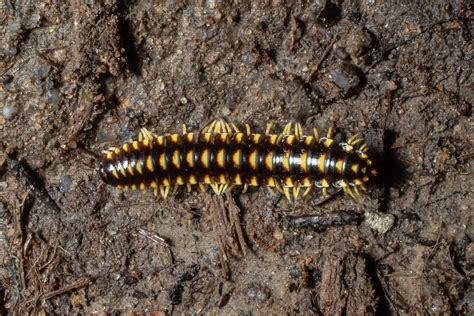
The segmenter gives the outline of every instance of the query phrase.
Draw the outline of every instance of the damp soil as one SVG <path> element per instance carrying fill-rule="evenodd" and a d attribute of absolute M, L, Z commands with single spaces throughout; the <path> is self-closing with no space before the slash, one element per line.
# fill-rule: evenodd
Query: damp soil
<path fill-rule="evenodd" d="M 177 1 L 35 1 L 18 2 L 6 0 L 0 6 L 0 313 L 137 313 L 153 315 L 208 314 L 252 315 L 263 314 L 474 314 L 474 292 L 473 157 L 473 9 L 470 1 L 403 1 L 241 1 L 233 3 L 212 0 L 188 4 Z M 289 121 L 301 122 L 306 132 L 334 127 L 339 140 L 358 132 L 364 135 L 381 175 L 358 202 L 340 194 L 323 203 L 319 190 L 294 203 L 262 188 L 244 194 L 237 190 L 219 197 L 209 193 L 179 191 L 165 200 L 148 192 L 122 191 L 106 186 L 97 175 L 97 156 L 103 150 L 137 136 L 142 126 L 160 134 L 180 131 L 183 124 L 196 131 L 219 116 L 240 126 L 246 122 L 261 133 L 270 121 L 278 132 Z"/>

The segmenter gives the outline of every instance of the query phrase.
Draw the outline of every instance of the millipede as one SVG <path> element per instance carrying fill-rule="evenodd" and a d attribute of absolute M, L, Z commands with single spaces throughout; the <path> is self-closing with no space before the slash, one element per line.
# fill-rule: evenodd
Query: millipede
<path fill-rule="evenodd" d="M 244 193 L 249 186 L 266 186 L 273 194 L 276 189 L 289 200 L 296 199 L 301 195 L 306 196 L 314 186 L 321 188 L 324 196 L 328 196 L 328 188 L 332 186 L 343 190 L 346 194 L 355 199 L 360 193 L 359 189 L 366 191 L 366 183 L 377 174 L 367 153 L 368 147 L 357 133 L 345 142 L 338 143 L 333 140 L 333 128 L 329 128 L 325 137 L 320 137 L 316 128 L 311 135 L 304 135 L 300 123 L 288 123 L 280 134 L 271 133 L 272 124 L 268 124 L 264 134 L 253 133 L 249 125 L 245 124 L 245 132 L 222 119 L 215 120 L 198 132 L 188 132 L 184 124 L 182 134 L 173 134 L 157 135 L 142 127 L 138 140 L 131 140 L 119 147 L 113 147 L 103 151 L 103 157 L 100 162 L 99 173 L 104 182 L 120 189 L 146 189 L 151 188 L 165 198 L 179 187 L 184 186 L 189 191 L 197 184 L 203 191 L 209 185 L 216 194 L 221 194 L 236 186 L 242 186 Z"/>

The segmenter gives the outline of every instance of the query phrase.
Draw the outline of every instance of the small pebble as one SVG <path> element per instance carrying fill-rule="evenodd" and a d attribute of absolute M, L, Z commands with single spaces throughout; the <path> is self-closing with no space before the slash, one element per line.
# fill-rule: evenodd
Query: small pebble
<path fill-rule="evenodd" d="M 180 100 L 181 104 L 185 105 L 185 103 L 186 105 L 188 101 L 186 97 L 182 97 Z"/>
<path fill-rule="evenodd" d="M 284 237 L 282 232 L 278 229 L 274 231 L 273 237 L 277 240 L 282 240 L 283 238 Z"/>
<path fill-rule="evenodd" d="M 348 63 L 342 63 L 339 67 L 331 71 L 330 75 L 330 79 L 340 88 L 347 92 L 352 89 L 357 88 L 361 83 L 361 78 L 359 77 L 359 73 L 358 68 Z"/>
<path fill-rule="evenodd" d="M 72 179 L 71 176 L 67 175 L 61 177 L 59 181 L 59 185 L 61 189 L 61 191 L 68 191 L 71 187 L 72 183 Z"/>
<path fill-rule="evenodd" d="M 2 112 L 3 116 L 7 121 L 9 120 L 13 120 L 19 112 L 18 108 L 16 106 L 12 106 L 8 105 L 4 107 Z"/>
<path fill-rule="evenodd" d="M 381 234 L 384 234 L 390 230 L 393 226 L 395 222 L 395 217 L 391 214 L 386 214 L 378 212 L 366 212 L 364 222 L 371 228 Z"/>

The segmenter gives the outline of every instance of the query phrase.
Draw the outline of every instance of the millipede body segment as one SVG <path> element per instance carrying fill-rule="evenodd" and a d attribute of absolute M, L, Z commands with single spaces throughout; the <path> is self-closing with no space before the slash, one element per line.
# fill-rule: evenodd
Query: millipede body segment
<path fill-rule="evenodd" d="M 281 192 L 289 199 L 298 197 L 300 192 L 305 196 L 314 186 L 321 187 L 325 196 L 328 187 L 333 186 L 341 188 L 352 197 L 359 194 L 358 188 L 365 190 L 364 184 L 377 173 L 366 153 L 368 148 L 366 144 L 358 145 L 364 141 L 355 135 L 345 143 L 335 144 L 330 129 L 327 136 L 320 138 L 316 130 L 312 135 L 303 135 L 300 124 L 294 124 L 294 131 L 291 123 L 286 126 L 281 134 L 271 134 L 269 125 L 265 134 L 252 133 L 248 125 L 245 133 L 222 120 L 216 120 L 198 133 L 187 132 L 184 125 L 182 134 L 156 135 L 143 128 L 138 138 L 123 145 L 103 152 L 104 156 L 100 164 L 99 173 L 105 182 L 118 188 L 143 189 L 152 188 L 165 198 L 174 187 L 185 186 L 190 190 L 192 185 L 198 185 L 204 190 L 207 184 L 219 195 L 234 186 L 243 186 L 245 191 L 248 186 L 266 185 L 272 192 L 273 188 Z"/>

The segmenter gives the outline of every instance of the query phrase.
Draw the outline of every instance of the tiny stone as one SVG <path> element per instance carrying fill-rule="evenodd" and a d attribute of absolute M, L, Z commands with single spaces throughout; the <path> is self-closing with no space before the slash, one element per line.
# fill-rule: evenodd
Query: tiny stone
<path fill-rule="evenodd" d="M 390 80 L 386 81 L 386 87 L 388 91 L 394 91 L 398 88 L 395 82 Z"/>
<path fill-rule="evenodd" d="M 181 104 L 184 104 L 182 105 L 187 104 L 188 101 L 186 97 L 182 97 L 180 100 Z"/>
<path fill-rule="evenodd" d="M 279 230 L 278 229 L 274 232 L 273 237 L 278 240 L 282 240 L 284 236 L 283 237 L 283 233 Z"/>
<path fill-rule="evenodd" d="M 68 191 L 71 187 L 72 183 L 72 179 L 71 176 L 67 175 L 66 175 L 62 177 L 61 176 L 59 183 L 59 185 L 62 191 Z"/>
<path fill-rule="evenodd" d="M 8 105 L 4 107 L 2 113 L 3 111 L 3 117 L 7 120 L 11 120 L 15 118 L 15 117 L 18 113 L 19 112 L 17 107 L 15 106 L 10 106 Z"/>
<path fill-rule="evenodd" d="M 392 228 L 395 222 L 395 217 L 391 214 L 386 214 L 378 212 L 366 212 L 364 222 L 371 228 L 381 234 L 384 234 Z"/>

